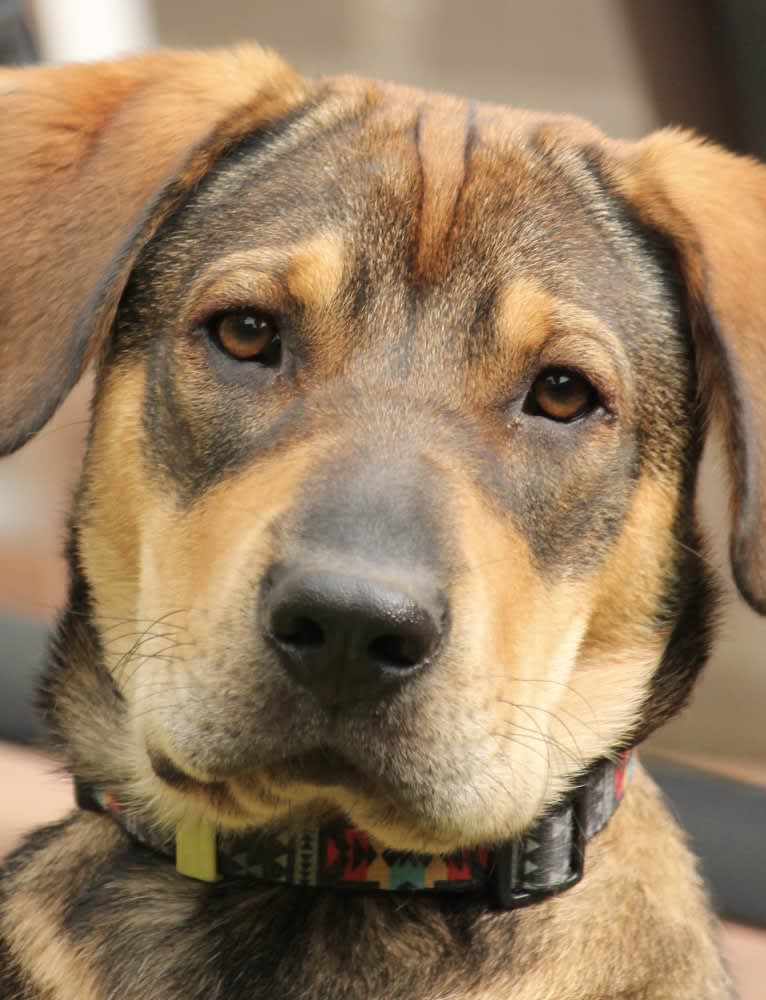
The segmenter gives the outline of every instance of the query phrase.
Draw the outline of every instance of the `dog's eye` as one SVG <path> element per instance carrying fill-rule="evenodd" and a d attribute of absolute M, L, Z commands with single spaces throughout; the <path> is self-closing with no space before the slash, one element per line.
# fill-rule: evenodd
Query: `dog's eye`
<path fill-rule="evenodd" d="M 594 386 L 583 376 L 576 372 L 560 368 L 550 368 L 541 372 L 534 381 L 524 405 L 525 412 L 545 417 L 558 422 L 570 422 L 591 412 L 600 405 L 600 398 Z"/>
<path fill-rule="evenodd" d="M 224 352 L 239 361 L 256 362 L 269 367 L 277 366 L 281 359 L 281 340 L 275 318 L 267 313 L 257 310 L 244 310 L 220 315 L 208 324 L 209 335 Z"/>

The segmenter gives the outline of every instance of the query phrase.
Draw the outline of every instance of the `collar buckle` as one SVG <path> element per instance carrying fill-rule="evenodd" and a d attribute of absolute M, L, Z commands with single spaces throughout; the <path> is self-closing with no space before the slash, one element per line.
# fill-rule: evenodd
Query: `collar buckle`
<path fill-rule="evenodd" d="M 518 865 L 519 841 L 511 841 L 496 848 L 493 881 L 495 902 L 499 908 L 507 910 L 521 909 L 565 891 L 580 882 L 584 873 L 586 838 L 586 793 L 583 789 L 571 799 L 571 848 L 569 858 L 569 872 L 553 885 L 538 889 L 521 888 L 523 883 L 517 872 Z"/>

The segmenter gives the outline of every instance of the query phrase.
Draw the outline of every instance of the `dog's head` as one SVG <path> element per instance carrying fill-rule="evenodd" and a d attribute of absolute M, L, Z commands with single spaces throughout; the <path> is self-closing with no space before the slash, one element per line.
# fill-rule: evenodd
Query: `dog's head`
<path fill-rule="evenodd" d="M 506 838 L 529 823 L 595 760 L 629 746 L 678 709 L 706 655 L 712 595 L 692 507 L 706 417 L 717 406 L 728 442 L 732 487 L 732 562 L 741 592 L 756 609 L 766 608 L 764 504 L 766 261 L 766 170 L 681 133 L 664 132 L 635 145 L 612 143 L 580 121 L 507 111 L 354 80 L 304 82 L 272 56 L 253 48 L 208 55 L 159 55 L 110 65 L 9 72 L 1 75 L 0 432 L 9 451 L 40 428 L 91 359 L 98 369 L 93 426 L 73 523 L 71 598 L 49 687 L 52 718 L 80 775 L 120 787 L 168 823 L 191 809 L 232 828 L 339 810 L 395 846 L 442 850 Z"/>

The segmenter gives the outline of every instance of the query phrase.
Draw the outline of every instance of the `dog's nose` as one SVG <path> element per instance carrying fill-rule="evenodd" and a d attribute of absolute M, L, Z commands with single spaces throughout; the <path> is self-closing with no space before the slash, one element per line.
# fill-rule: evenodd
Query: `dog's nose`
<path fill-rule="evenodd" d="M 447 608 L 434 585 L 408 580 L 406 590 L 387 580 L 295 565 L 272 569 L 263 599 L 262 612 L 263 631 L 291 677 L 316 694 L 323 703 L 335 706 L 378 697 L 421 671 L 430 661 L 441 642 Z"/>

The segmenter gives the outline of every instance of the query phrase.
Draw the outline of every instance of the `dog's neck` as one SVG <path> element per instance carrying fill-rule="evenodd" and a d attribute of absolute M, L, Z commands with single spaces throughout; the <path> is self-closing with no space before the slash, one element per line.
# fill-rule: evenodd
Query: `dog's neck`
<path fill-rule="evenodd" d="M 197 822 L 178 827 L 174 838 L 163 837 L 126 809 L 116 796 L 81 780 L 76 781 L 78 806 L 111 815 L 141 846 L 173 858 L 180 874 L 204 881 L 245 878 L 261 883 L 331 889 L 336 891 L 462 893 L 481 894 L 501 909 L 518 909 L 556 894 L 576 884 L 582 876 L 587 841 L 604 828 L 619 805 L 632 770 L 632 756 L 626 752 L 617 762 L 600 760 L 583 779 L 578 788 L 522 835 L 502 845 L 460 851 L 444 857 L 389 849 L 372 836 L 340 819 L 314 828 L 299 830 L 272 830 L 241 834 L 218 833 L 211 823 Z"/>

